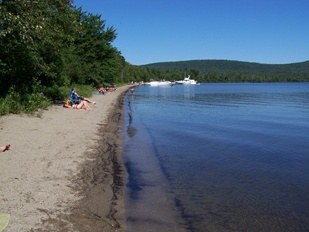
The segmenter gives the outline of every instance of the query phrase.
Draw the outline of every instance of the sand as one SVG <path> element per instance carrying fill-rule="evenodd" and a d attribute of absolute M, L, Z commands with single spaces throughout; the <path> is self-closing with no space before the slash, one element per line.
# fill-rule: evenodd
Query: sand
<path fill-rule="evenodd" d="M 8 213 L 11 217 L 5 232 L 32 231 L 126 231 L 124 200 L 124 187 L 126 180 L 126 171 L 122 162 L 122 136 L 123 98 L 130 85 L 119 88 L 114 92 L 103 95 L 93 95 L 92 100 L 96 101 L 97 105 L 91 105 L 92 111 L 67 109 L 59 105 L 52 106 L 43 112 L 40 117 L 21 115 L 9 115 L 0 117 L 0 145 L 11 143 L 10 150 L 0 153 L 0 213 Z"/>

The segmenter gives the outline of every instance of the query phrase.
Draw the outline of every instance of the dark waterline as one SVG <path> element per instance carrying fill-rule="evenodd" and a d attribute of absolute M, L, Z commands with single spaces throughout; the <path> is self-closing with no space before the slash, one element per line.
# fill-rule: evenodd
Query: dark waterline
<path fill-rule="evenodd" d="M 309 231 L 309 147 L 308 143 L 309 115 L 309 83 L 293 84 L 205 84 L 199 86 L 141 87 L 136 88 L 134 96 L 127 95 L 127 111 L 128 116 L 125 123 L 125 128 L 128 132 L 125 142 L 124 156 L 130 176 L 129 175 L 127 199 L 129 231 L 142 231 L 150 225 L 162 225 L 160 231 L 176 231 L 182 227 L 187 231 Z M 163 203 L 157 200 L 164 194 L 164 207 L 148 207 L 153 203 L 157 205 Z M 164 218 L 170 217 L 165 221 L 155 215 L 161 215 L 165 212 Z M 144 224 L 143 229 L 136 230 L 136 225 Z M 139 208 L 138 213 L 133 209 L 137 204 Z M 171 230 L 166 230 L 164 225 L 169 225 Z"/>

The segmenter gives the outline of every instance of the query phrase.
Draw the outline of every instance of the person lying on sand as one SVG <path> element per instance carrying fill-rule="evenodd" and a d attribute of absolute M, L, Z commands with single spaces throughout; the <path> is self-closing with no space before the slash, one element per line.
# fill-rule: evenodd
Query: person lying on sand
<path fill-rule="evenodd" d="M 10 146 L 10 144 L 6 144 L 6 145 L 0 147 L 0 151 L 3 152 L 7 150 L 9 150 Z"/>
<path fill-rule="evenodd" d="M 82 109 L 87 110 L 91 110 L 91 109 L 86 101 L 82 101 L 78 104 L 76 104 L 72 105 L 72 106 L 65 103 L 63 106 L 65 108 L 73 109 L 77 109 L 82 110 Z"/>

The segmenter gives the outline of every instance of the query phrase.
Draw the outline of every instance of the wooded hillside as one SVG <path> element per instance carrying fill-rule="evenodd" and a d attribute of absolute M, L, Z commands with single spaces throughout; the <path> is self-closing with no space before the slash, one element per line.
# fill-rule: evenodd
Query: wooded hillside
<path fill-rule="evenodd" d="M 188 70 L 193 69 L 204 72 L 235 72 L 258 73 L 284 73 L 288 72 L 293 73 L 309 73 L 309 61 L 302 62 L 298 63 L 284 64 L 265 64 L 249 62 L 245 62 L 228 60 L 190 60 L 188 61 L 164 62 L 147 64 L 143 66 L 153 69 L 164 70 L 183 70 L 187 69 Z"/>
<path fill-rule="evenodd" d="M 224 60 L 191 60 L 187 61 L 169 62 L 164 62 L 142 65 L 142 67 L 146 67 L 151 70 L 156 70 L 162 72 L 177 72 L 181 71 L 188 74 L 201 81 L 210 82 L 210 81 L 219 82 L 229 82 L 248 81 L 253 82 L 276 81 L 309 81 L 309 61 L 287 64 L 266 64 L 247 62 Z"/>

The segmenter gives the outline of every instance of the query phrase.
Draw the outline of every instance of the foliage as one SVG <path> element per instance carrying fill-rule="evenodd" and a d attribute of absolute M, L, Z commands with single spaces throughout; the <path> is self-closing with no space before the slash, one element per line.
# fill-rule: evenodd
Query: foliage
<path fill-rule="evenodd" d="M 8 114 L 9 113 L 13 113 L 15 114 L 23 112 L 30 114 L 34 113 L 35 112 L 39 109 L 46 109 L 50 104 L 50 100 L 40 93 L 34 94 L 34 93 L 22 95 L 18 92 L 15 91 L 15 86 L 11 87 L 8 93 L 5 98 L 0 99 L 0 115 Z"/>
<path fill-rule="evenodd" d="M 73 85 L 93 85 L 105 82 L 113 82 L 120 77 L 121 71 L 126 63 L 120 52 L 112 44 L 117 35 L 114 27 L 106 27 L 105 22 L 100 16 L 85 12 L 73 6 L 73 0 L 1 0 L 0 5 L 0 90 L 1 112 L 10 112 L 14 113 L 32 111 L 37 107 L 42 107 L 41 100 L 36 93 L 41 93 L 47 98 L 52 100 L 63 99 L 67 96 L 68 92 L 62 89 L 68 89 Z"/>
<path fill-rule="evenodd" d="M 111 42 L 116 38 L 116 33 L 114 28 L 110 27 L 106 28 L 105 21 L 100 19 L 100 15 L 94 15 L 90 13 L 85 13 L 79 9 L 75 12 L 81 27 L 78 34 L 75 34 L 74 41 L 71 45 L 64 50 L 64 57 L 65 61 L 64 64 L 65 74 L 71 77 L 70 83 L 88 84 L 99 83 L 106 81 L 113 81 L 114 76 L 116 75 L 119 68 L 118 58 L 120 54 L 117 49 L 111 46 Z"/>
<path fill-rule="evenodd" d="M 145 67 L 168 80 L 177 80 L 182 79 L 184 75 L 189 75 L 200 82 L 293 82 L 309 82 L 309 61 L 299 63 L 285 64 L 265 64 L 223 60 L 190 60 L 192 61 L 166 62 L 148 64 L 140 67 Z"/>
<path fill-rule="evenodd" d="M 68 1 L 53 0 L 47 1 L 13 0 L 15 1 L 2 1 L 0 11 L 0 22 L 1 28 L 0 39 L 0 69 L 1 77 L 5 77 L 0 79 L 1 93 L 5 94 L 9 87 L 14 85 L 21 87 L 15 91 L 20 89 L 24 92 L 31 92 L 31 87 L 34 79 L 39 79 L 42 84 L 46 86 L 51 86 L 57 82 L 61 72 L 62 60 L 59 52 L 64 45 L 64 41 L 70 41 L 67 28 L 73 26 L 75 21 L 73 12 L 68 7 L 71 3 Z"/>

